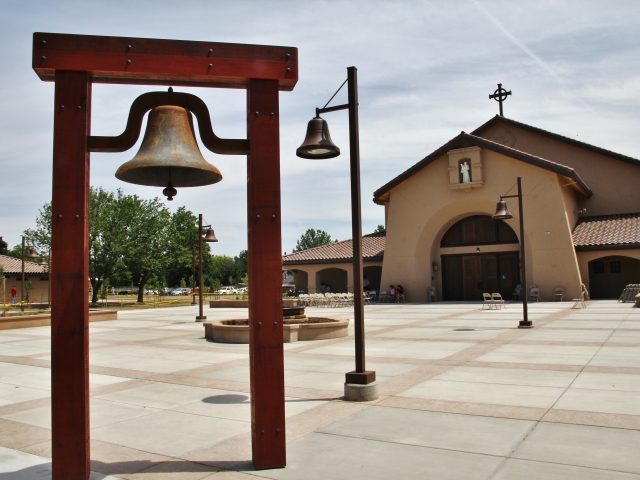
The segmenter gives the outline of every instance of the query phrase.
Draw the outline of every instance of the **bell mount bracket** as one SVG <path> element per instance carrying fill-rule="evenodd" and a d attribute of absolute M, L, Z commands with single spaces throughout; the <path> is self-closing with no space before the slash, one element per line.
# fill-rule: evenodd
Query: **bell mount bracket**
<path fill-rule="evenodd" d="M 220 139 L 213 131 L 209 111 L 205 103 L 197 96 L 187 93 L 170 91 L 166 92 L 147 92 L 136 98 L 131 106 L 125 130 L 118 136 L 87 136 L 87 151 L 92 152 L 123 152 L 133 147 L 139 138 L 144 116 L 148 111 L 158 106 L 167 105 L 182 107 L 194 114 L 198 121 L 199 132 L 202 142 L 206 148 L 217 154 L 230 155 L 247 155 L 249 151 L 249 140 L 239 139 Z"/>

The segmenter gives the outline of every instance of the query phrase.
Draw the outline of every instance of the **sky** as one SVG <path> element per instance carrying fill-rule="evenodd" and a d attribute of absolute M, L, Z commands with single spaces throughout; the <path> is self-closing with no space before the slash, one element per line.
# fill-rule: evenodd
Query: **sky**
<path fill-rule="evenodd" d="M 351 238 L 348 142 L 348 119 L 345 110 L 324 114 L 333 139 L 344 154 L 331 160 L 313 161 L 298 158 L 294 152 L 304 139 L 307 123 L 346 79 L 346 67 L 358 67 L 363 233 L 369 233 L 384 222 L 384 208 L 372 202 L 373 192 L 462 131 L 471 131 L 498 113 L 498 104 L 487 97 L 501 84 L 514 94 L 503 104 L 506 117 L 640 159 L 640 47 L 637 20 L 640 16 L 640 3 L 634 0 L 582 1 L 521 0 L 385 1 L 202 0 L 0 1 L 0 89 L 3 93 L 0 120 L 0 235 L 12 246 L 19 243 L 23 230 L 34 227 L 38 210 L 51 199 L 53 104 L 53 84 L 40 81 L 30 65 L 33 31 L 292 46 L 299 49 L 299 81 L 293 91 L 280 93 L 282 220 L 282 251 L 291 252 L 298 238 L 309 228 L 322 229 L 338 240 Z M 246 210 L 246 157 L 216 155 L 202 148 L 204 157 L 221 171 L 224 180 L 211 186 L 180 189 L 173 202 L 165 202 L 172 212 L 182 205 L 212 224 L 219 240 L 211 252 L 234 256 L 247 247 Z M 130 105 L 138 95 L 161 87 L 98 84 L 93 87 L 92 135 L 119 135 L 124 129 Z M 210 109 L 214 132 L 222 138 L 246 138 L 245 90 L 181 88 L 202 98 Z M 129 152 L 91 154 L 91 185 L 146 198 L 162 197 L 161 188 L 132 185 L 115 179 L 115 170 L 137 153 L 142 137 Z M 346 87 L 330 104 L 346 103 Z"/>

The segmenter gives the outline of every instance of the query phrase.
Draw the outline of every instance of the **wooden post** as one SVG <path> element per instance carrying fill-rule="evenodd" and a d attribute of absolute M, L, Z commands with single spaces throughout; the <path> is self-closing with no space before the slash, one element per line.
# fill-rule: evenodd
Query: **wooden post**
<path fill-rule="evenodd" d="M 53 479 L 88 479 L 90 474 L 89 415 L 88 288 L 88 274 L 89 154 L 86 147 L 87 137 L 90 133 L 91 87 L 90 75 L 86 72 L 56 70 L 55 78 L 52 215 L 52 249 L 56 254 L 57 261 L 50 273 L 52 314 L 51 322 L 52 432 Z"/>
<path fill-rule="evenodd" d="M 281 234 L 279 130 L 279 104 L 278 81 L 250 79 L 248 89 L 248 107 L 247 118 L 250 147 L 247 170 L 248 186 L 248 269 L 250 293 L 249 299 L 252 435 L 252 453 L 255 469 L 277 468 L 286 466 L 284 382 L 282 287 L 281 269 L 282 265 Z"/>

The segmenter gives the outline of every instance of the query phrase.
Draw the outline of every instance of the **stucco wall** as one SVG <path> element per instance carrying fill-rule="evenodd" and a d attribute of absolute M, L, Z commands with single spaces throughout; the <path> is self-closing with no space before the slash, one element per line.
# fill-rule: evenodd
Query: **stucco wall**
<path fill-rule="evenodd" d="M 26 275 L 26 281 L 31 281 L 33 285 L 33 288 L 30 292 L 30 300 L 34 303 L 48 303 L 48 280 L 40 280 L 47 277 L 39 275 L 35 276 Z M 17 275 L 13 274 L 9 274 L 5 281 L 6 289 L 4 300 L 6 304 L 11 302 L 11 297 L 10 293 L 13 286 L 15 286 L 18 292 L 17 299 L 19 303 L 21 296 L 21 278 L 20 274 Z M 2 295 L 1 287 L 1 281 L 0 284 L 0 295 Z"/>
<path fill-rule="evenodd" d="M 541 288 L 541 300 L 551 300 L 555 286 L 563 286 L 567 296 L 580 294 L 580 275 L 571 235 L 576 192 L 564 177 L 493 152 L 482 150 L 484 186 L 470 191 L 451 190 L 448 159 L 445 155 L 391 191 L 388 207 L 387 234 L 382 281 L 383 285 L 401 283 L 405 288 L 408 301 L 426 301 L 428 286 L 436 285 L 438 299 L 442 299 L 441 269 L 436 273 L 432 272 L 432 260 L 441 265 L 440 255 L 445 251 L 438 246 L 443 235 L 454 222 L 471 215 L 493 215 L 498 198 L 510 189 L 518 176 L 523 177 L 527 279 L 526 285 L 534 283 Z M 518 199 L 508 199 L 507 203 L 514 218 L 507 222 L 519 237 Z M 518 250 L 514 245 L 481 246 L 483 252 Z M 448 253 L 475 252 L 476 247 L 461 247 L 457 249 L 446 249 Z"/>
<path fill-rule="evenodd" d="M 580 208 L 587 207 L 587 215 L 604 215 L 622 213 L 631 213 L 640 211 L 640 161 L 637 166 L 609 157 L 515 127 L 503 125 L 495 125 L 480 135 L 483 137 L 503 142 L 516 149 L 574 168 L 587 185 L 593 190 L 594 194 L 590 200 L 584 197 L 579 199 L 578 204 Z"/>

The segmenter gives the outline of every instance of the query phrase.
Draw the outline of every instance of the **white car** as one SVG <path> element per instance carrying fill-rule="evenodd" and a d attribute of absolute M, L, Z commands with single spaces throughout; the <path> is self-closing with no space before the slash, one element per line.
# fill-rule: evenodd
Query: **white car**
<path fill-rule="evenodd" d="M 231 286 L 224 286 L 219 290 L 215 293 L 222 294 L 236 294 L 237 292 L 235 288 Z"/>

